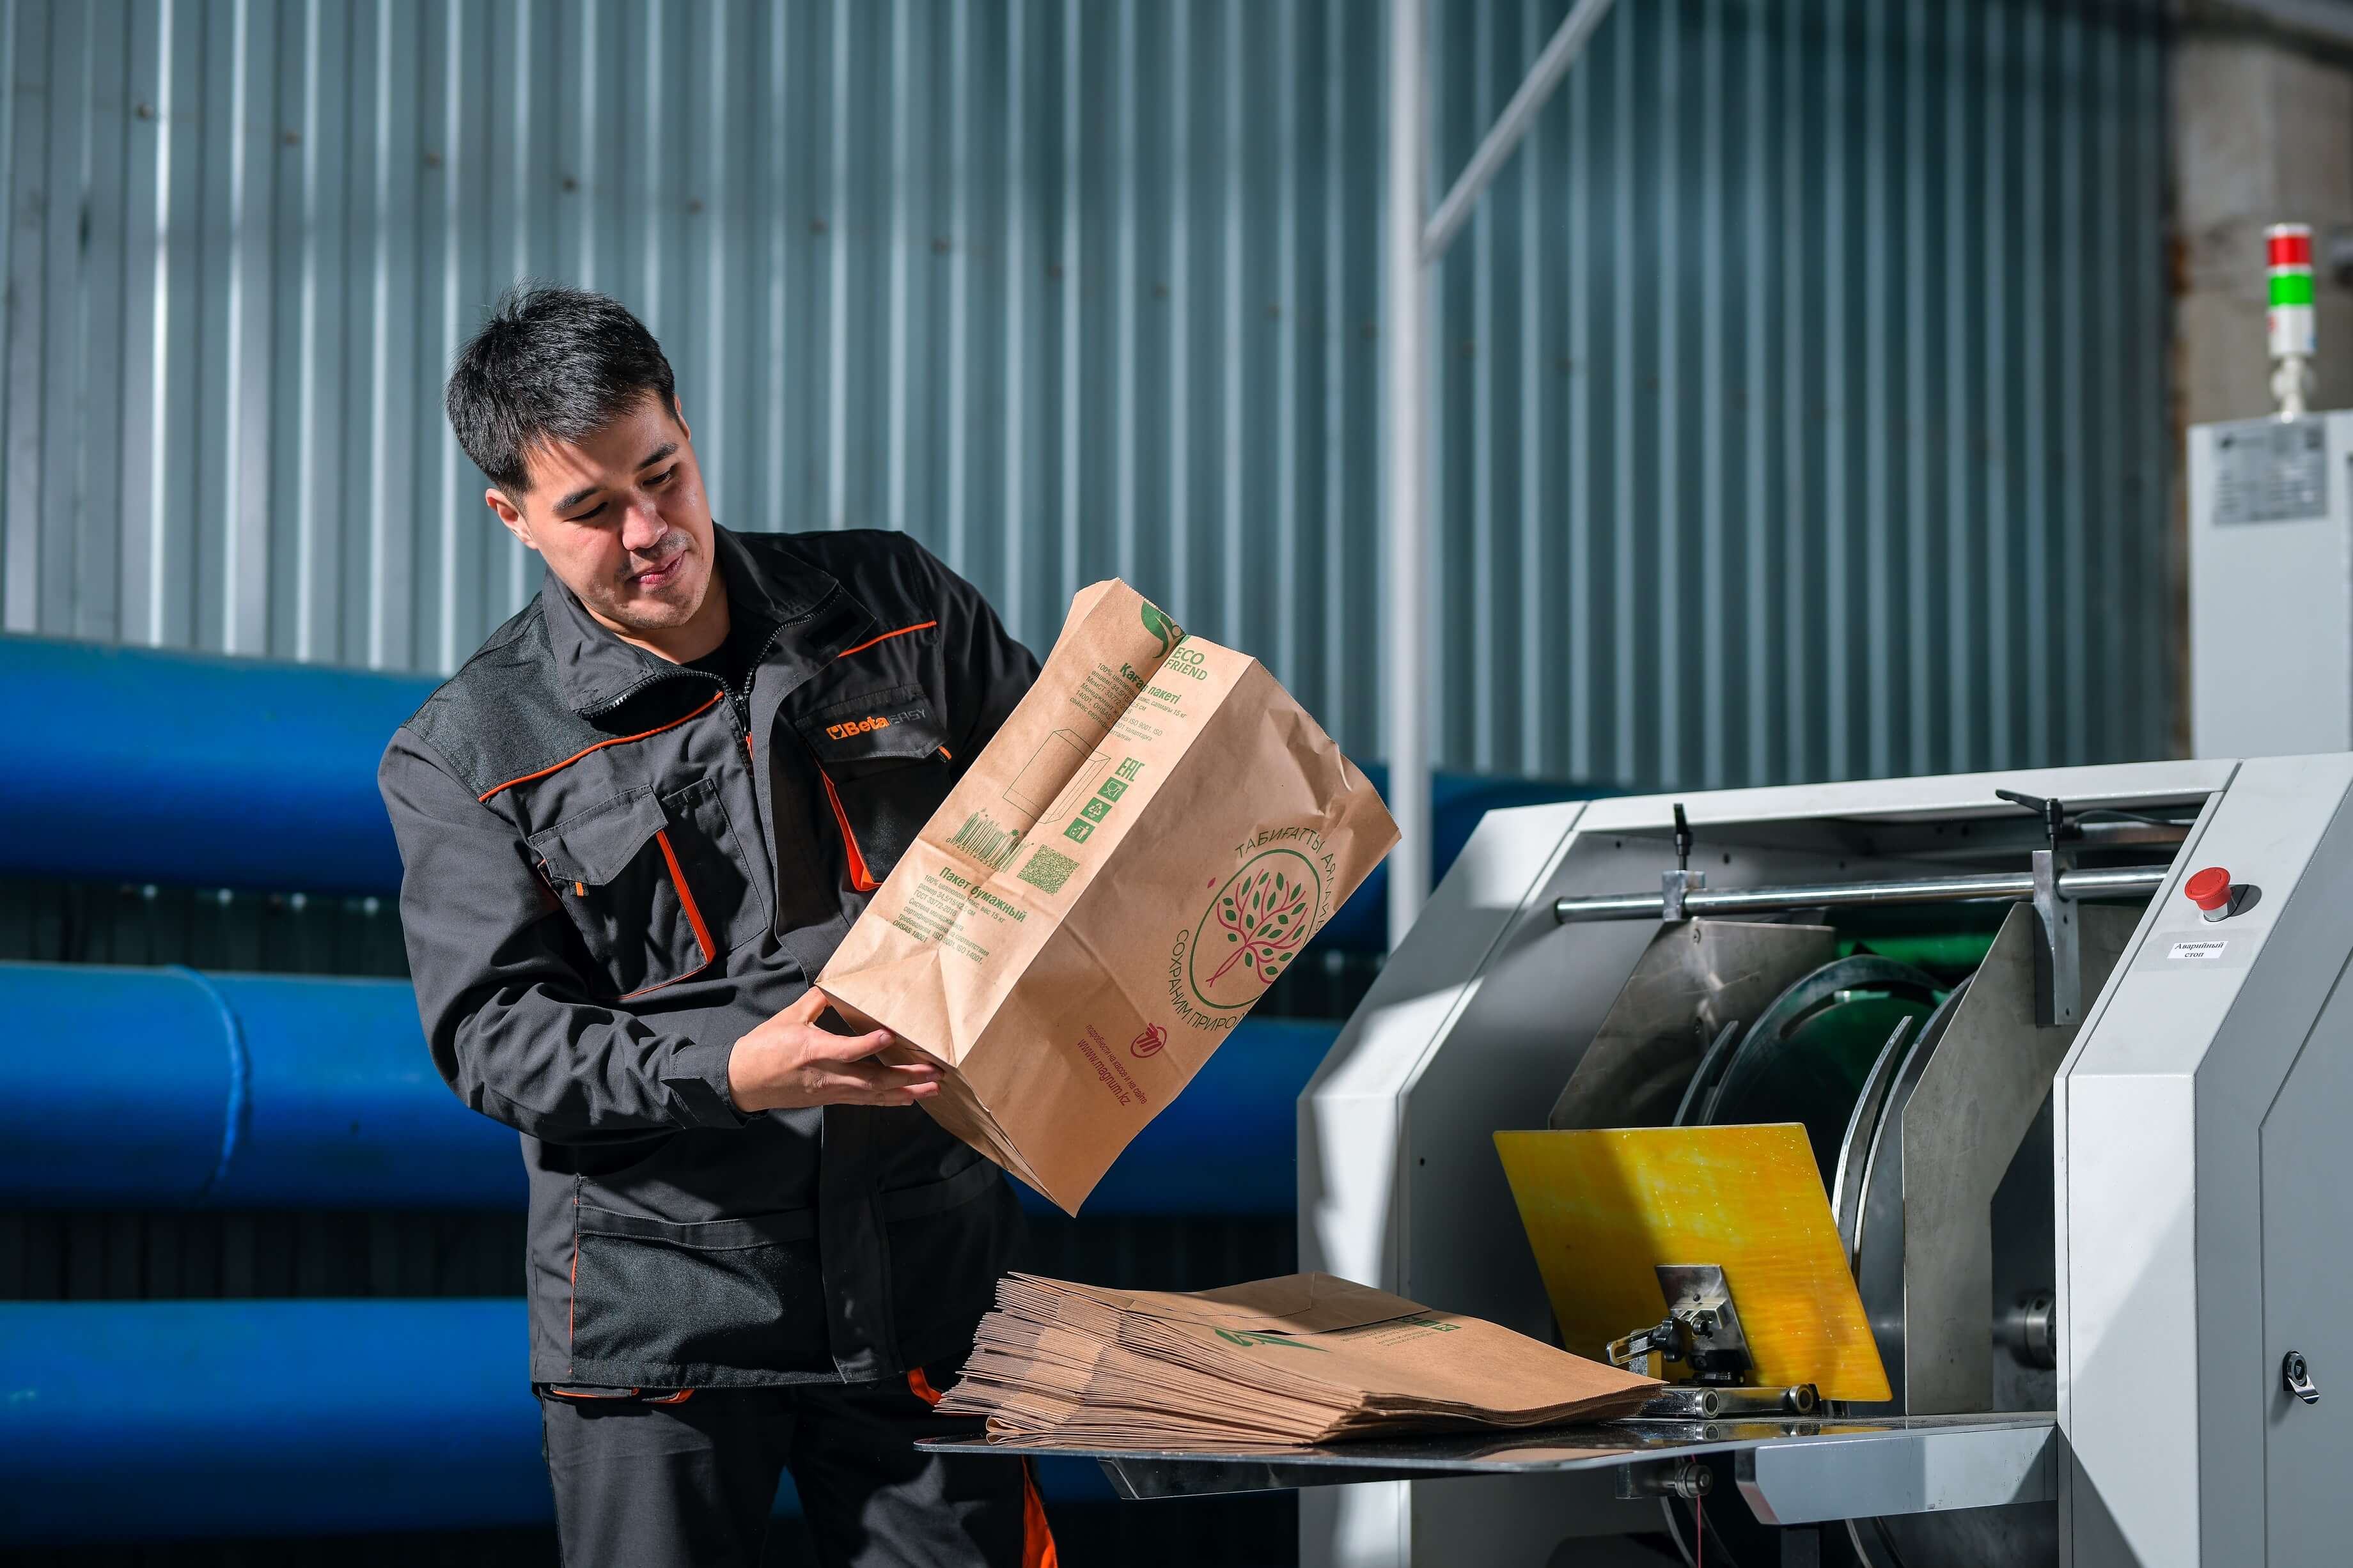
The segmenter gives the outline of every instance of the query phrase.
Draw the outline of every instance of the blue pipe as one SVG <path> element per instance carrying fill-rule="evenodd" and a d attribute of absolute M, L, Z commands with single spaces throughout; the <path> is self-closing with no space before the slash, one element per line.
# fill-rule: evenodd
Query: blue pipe
<path fill-rule="evenodd" d="M 527 1331 L 521 1300 L 0 1303 L 0 1540 L 26 1542 L 490 1528 L 541 1522 L 553 1511 L 523 1355 Z"/>
<path fill-rule="evenodd" d="M 0 689 L 22 695 L 11 757 L 0 773 L 0 819 L 21 827 L 0 837 L 0 875 L 387 896 L 397 892 L 401 866 L 374 781 L 385 743 L 438 684 L 428 677 L 0 636 Z M 1594 786 L 1440 773 L 1433 781 L 1433 875 L 1441 876 L 1486 809 L 1612 793 Z M 1386 869 L 1379 869 L 1317 938 L 1324 948 L 1385 952 Z M 1386 768 L 1371 763 L 1365 773 L 1385 789 Z"/>
<path fill-rule="evenodd" d="M 527 1381 L 523 1302 L 504 1299 L 0 1303 L 0 1541 L 13 1545 L 497 1528 L 545 1524 L 553 1500 L 540 1456 L 540 1415 Z M 1043 1478 L 1049 1499 L 1065 1501 L 1108 1498 L 1108 1489 L 1092 1468 L 1050 1467 Z M 778 1497 L 779 1512 L 797 1510 L 788 1482 Z"/>
<path fill-rule="evenodd" d="M 0 840 L 0 874 L 363 894 L 396 892 L 400 871 L 397 851 L 374 780 L 386 742 L 437 684 L 430 678 L 5 636 L 0 638 L 0 687 L 16 697 L 9 763 L 0 769 L 0 819 L 14 826 Z"/>
<path fill-rule="evenodd" d="M 226 974 L 88 965 L 0 963 L 0 1055 L 9 1090 L 0 1097 L 0 1207 L 520 1208 L 524 1184 L 515 1133 L 463 1107 L 433 1072 L 406 982 Z M 1090 1215 L 1288 1215 L 1293 1210 L 1294 1100 L 1335 1037 L 1334 1025 L 1246 1021 L 1196 1080 L 1134 1143 L 1085 1206 Z"/>
<path fill-rule="evenodd" d="M 521 1207 L 524 1184 L 515 1134 L 465 1109 L 435 1075 L 420 1030 L 411 986 L 400 981 L 197 973 L 194 970 L 0 963 L 0 1016 L 11 1023 L 0 1044 L 10 1091 L 0 1099 L 0 1205 L 36 1207 Z"/>

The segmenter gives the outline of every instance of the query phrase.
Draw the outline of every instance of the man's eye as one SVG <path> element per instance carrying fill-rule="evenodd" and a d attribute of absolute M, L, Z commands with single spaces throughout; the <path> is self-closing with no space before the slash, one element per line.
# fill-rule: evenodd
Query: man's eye
<path fill-rule="evenodd" d="M 676 468 L 674 464 L 673 467 L 650 477 L 645 482 L 648 489 L 663 487 L 676 473 Z"/>
<path fill-rule="evenodd" d="M 584 523 L 594 520 L 606 511 L 609 503 L 600 502 L 596 507 L 587 511 L 565 519 L 565 521 L 575 523 Z"/>

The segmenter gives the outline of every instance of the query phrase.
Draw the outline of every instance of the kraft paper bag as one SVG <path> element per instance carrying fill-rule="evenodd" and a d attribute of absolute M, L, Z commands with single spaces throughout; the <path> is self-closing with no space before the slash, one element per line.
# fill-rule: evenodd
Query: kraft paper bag
<path fill-rule="evenodd" d="M 1111 580 L 1081 591 L 1037 682 L 892 871 L 818 981 L 826 994 L 900 1036 L 886 1059 L 933 1059 L 944 1067 L 942 1093 L 923 1105 L 943 1125 L 1072 1215 L 1134 1136 L 1176 1096 L 1398 839 L 1380 797 L 1313 718 L 1252 658 L 1189 635 L 1126 584 Z"/>
<path fill-rule="evenodd" d="M 939 1409 L 985 1417 L 993 1440 L 1039 1446 L 1233 1449 L 1295 1446 L 1382 1435 L 1487 1427 L 1519 1430 L 1633 1414 L 1658 1390 L 1654 1380 L 1567 1352 L 1483 1320 L 1440 1310 L 1322 1274 L 1296 1275 L 1199 1293 L 1120 1292 L 1016 1273 L 1000 1281 L 996 1309 L 981 1321 L 973 1352 Z"/>

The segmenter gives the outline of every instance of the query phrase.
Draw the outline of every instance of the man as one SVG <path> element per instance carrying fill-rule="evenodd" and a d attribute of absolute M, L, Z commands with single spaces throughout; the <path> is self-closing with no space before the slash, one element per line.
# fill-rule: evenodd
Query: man
<path fill-rule="evenodd" d="M 881 1065 L 887 1032 L 834 1033 L 812 981 L 902 851 L 1034 679 L 1037 667 L 976 591 L 904 536 L 878 532 L 737 535 L 714 525 L 670 367 L 652 336 L 617 302 L 565 288 L 511 293 L 455 362 L 445 401 L 456 438 L 489 479 L 488 507 L 546 566 L 544 584 L 392 739 L 379 779 L 404 858 L 403 921 L 422 1018 L 438 1069 L 468 1105 L 520 1130 L 530 1189 L 527 1258 L 532 1364 L 567 1564 L 755 1563 L 780 1470 L 792 1470 L 819 1555 L 827 1564 L 1050 1564 L 1043 1514 L 1020 1463 L 923 1456 L 912 1441 L 953 1427 L 928 1408 L 965 1352 L 1017 1235 L 1019 1211 L 998 1172 L 911 1106 L 938 1090 L 934 1069 Z"/>

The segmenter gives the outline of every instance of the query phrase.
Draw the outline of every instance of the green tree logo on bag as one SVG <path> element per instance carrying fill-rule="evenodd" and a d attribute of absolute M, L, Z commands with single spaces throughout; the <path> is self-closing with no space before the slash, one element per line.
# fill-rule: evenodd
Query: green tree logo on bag
<path fill-rule="evenodd" d="M 1165 658 L 1185 635 L 1182 629 L 1164 612 L 1148 601 L 1144 601 L 1141 607 L 1141 618 L 1144 627 L 1160 641 L 1159 657 Z"/>
<path fill-rule="evenodd" d="M 1322 875 L 1314 862 L 1293 849 L 1270 849 L 1250 859 L 1216 892 L 1197 927 L 1186 958 L 1194 997 L 1210 1008 L 1233 1009 L 1250 1005 L 1290 964 L 1314 931 L 1323 900 Z"/>

